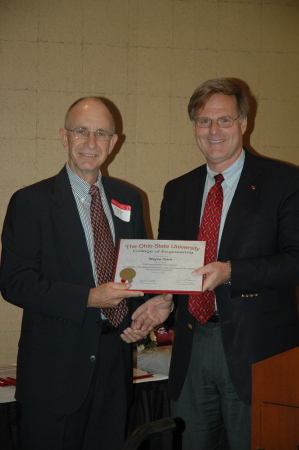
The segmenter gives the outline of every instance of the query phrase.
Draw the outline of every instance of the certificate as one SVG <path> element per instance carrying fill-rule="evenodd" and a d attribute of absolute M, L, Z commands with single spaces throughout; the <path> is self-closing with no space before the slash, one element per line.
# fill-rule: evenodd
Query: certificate
<path fill-rule="evenodd" d="M 131 290 L 140 290 L 144 292 L 155 293 L 174 293 L 195 294 L 202 291 L 202 276 L 192 276 L 190 272 L 204 265 L 205 242 L 201 241 L 152 240 L 120 239 L 117 260 L 115 271 L 114 281 L 124 283 L 128 282 L 132 283 Z"/>

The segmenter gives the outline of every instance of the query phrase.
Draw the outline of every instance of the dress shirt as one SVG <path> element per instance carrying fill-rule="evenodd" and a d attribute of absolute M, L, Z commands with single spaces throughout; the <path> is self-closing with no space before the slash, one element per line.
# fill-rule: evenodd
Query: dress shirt
<path fill-rule="evenodd" d="M 237 186 L 238 184 L 243 167 L 245 159 L 245 153 L 243 149 L 238 159 L 230 166 L 225 170 L 222 173 L 224 180 L 222 183 L 223 193 L 223 205 L 220 226 L 219 231 L 218 246 L 218 250 L 227 214 Z M 207 163 L 207 174 L 203 196 L 202 208 L 201 213 L 201 218 L 202 216 L 207 196 L 210 189 L 215 183 L 214 177 L 219 173 L 212 171 Z"/>
<path fill-rule="evenodd" d="M 88 249 L 92 266 L 93 274 L 96 287 L 98 284 L 98 280 L 94 256 L 93 234 L 90 216 L 90 209 L 91 197 L 89 193 L 90 188 L 90 184 L 73 172 L 66 163 L 66 167 L 71 186 L 77 206 L 79 215 L 81 220 L 85 235 Z M 104 190 L 102 183 L 102 174 L 99 172 L 98 178 L 95 184 L 99 189 L 104 211 L 107 217 L 114 243 L 115 243 L 115 231 L 112 216 Z"/>

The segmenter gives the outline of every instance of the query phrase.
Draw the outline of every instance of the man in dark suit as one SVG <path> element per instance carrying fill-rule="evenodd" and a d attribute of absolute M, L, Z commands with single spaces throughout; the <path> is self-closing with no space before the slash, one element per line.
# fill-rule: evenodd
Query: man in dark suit
<path fill-rule="evenodd" d="M 68 154 L 68 163 L 58 175 L 22 189 L 14 194 L 9 204 L 2 235 L 1 293 L 6 300 L 24 309 L 18 357 L 16 398 L 22 405 L 22 450 L 94 449 L 119 450 L 124 437 L 126 410 L 132 387 L 132 355 L 130 343 L 142 338 L 149 332 L 130 329 L 132 313 L 140 303 L 141 292 L 128 291 L 130 284 L 115 283 L 109 278 L 100 284 L 99 278 L 102 267 L 97 267 L 97 255 L 108 251 L 108 244 L 94 249 L 95 237 L 91 215 L 91 186 L 95 186 L 103 207 L 106 226 L 113 251 L 119 238 L 145 238 L 141 199 L 134 189 L 118 181 L 101 176 L 100 167 L 112 151 L 117 140 L 113 117 L 99 97 L 80 99 L 70 107 L 65 120 L 65 127 L 60 130 L 61 141 Z M 129 310 L 119 325 L 114 326 L 107 320 L 124 300 Z M 149 302 L 159 304 L 156 313 L 169 314 L 171 295 L 154 297 Z"/>
<path fill-rule="evenodd" d="M 196 89 L 190 100 L 188 110 L 197 144 L 208 163 L 166 184 L 162 203 L 159 230 L 159 239 L 197 239 L 208 193 L 215 182 L 213 177 L 222 173 L 223 202 L 218 241 L 218 255 L 213 261 L 194 271 L 193 275 L 203 277 L 203 292 L 215 292 L 213 309 L 206 322 L 200 323 L 188 309 L 188 295 L 178 296 L 177 317 L 169 379 L 169 394 L 172 401 L 172 415 L 184 419 L 186 428 L 183 437 L 183 449 L 217 450 L 221 433 L 225 426 L 230 450 L 250 450 L 251 384 L 251 365 L 257 362 L 299 345 L 299 328 L 295 289 L 299 282 L 299 172 L 297 168 L 250 154 L 242 145 L 249 109 L 249 97 L 243 83 L 231 78 L 208 80 Z"/>

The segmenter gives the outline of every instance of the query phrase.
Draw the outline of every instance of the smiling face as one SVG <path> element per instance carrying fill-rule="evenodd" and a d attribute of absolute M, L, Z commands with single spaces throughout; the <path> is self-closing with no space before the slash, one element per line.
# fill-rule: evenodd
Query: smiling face
<path fill-rule="evenodd" d="M 94 184 L 97 180 L 99 169 L 112 151 L 117 140 L 118 136 L 114 133 L 109 141 L 96 141 L 94 134 L 90 134 L 87 139 L 78 139 L 74 137 L 73 133 L 65 128 L 61 128 L 60 133 L 61 141 L 63 146 L 68 152 L 68 163 L 72 171 L 90 184 Z M 113 133 L 113 119 L 108 109 L 101 101 L 90 98 L 87 98 L 78 103 L 70 112 L 67 127 L 72 130 L 79 128 L 84 128 L 92 132 L 99 130 L 103 130 L 111 134 Z"/>
<path fill-rule="evenodd" d="M 201 128 L 195 125 L 193 128 L 197 145 L 206 158 L 207 162 L 212 170 L 220 173 L 234 163 L 239 156 L 242 150 L 242 137 L 246 130 L 247 126 L 247 118 L 242 118 L 235 120 L 233 126 L 229 128 L 221 128 L 216 124 L 216 119 L 229 116 L 235 119 L 238 115 L 236 99 L 234 95 L 213 94 L 207 102 L 205 106 L 197 111 L 196 116 L 196 120 L 203 116 L 214 120 L 209 128 Z"/>

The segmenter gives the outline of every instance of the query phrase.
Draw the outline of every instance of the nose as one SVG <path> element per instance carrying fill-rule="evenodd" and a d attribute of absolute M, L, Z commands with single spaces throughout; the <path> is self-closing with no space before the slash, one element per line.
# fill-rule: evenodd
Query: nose
<path fill-rule="evenodd" d="M 90 132 L 88 138 L 86 139 L 86 143 L 89 148 L 94 148 L 96 145 L 96 141 L 95 136 L 93 132 Z"/>
<path fill-rule="evenodd" d="M 217 134 L 219 132 L 220 128 L 217 123 L 216 120 L 213 120 L 210 126 L 209 130 L 211 134 Z"/>

